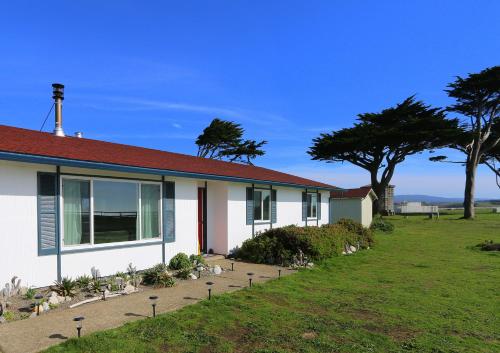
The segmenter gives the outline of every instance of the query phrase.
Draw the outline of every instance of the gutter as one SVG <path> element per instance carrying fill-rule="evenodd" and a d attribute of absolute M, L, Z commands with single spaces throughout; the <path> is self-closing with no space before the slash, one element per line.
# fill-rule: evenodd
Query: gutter
<path fill-rule="evenodd" d="M 208 174 L 187 172 L 163 169 L 139 167 L 116 164 L 78 160 L 55 157 L 42 156 L 38 155 L 24 154 L 0 151 L 0 160 L 5 160 L 41 164 L 71 167 L 118 171 L 120 172 L 137 173 L 189 178 L 213 180 L 219 180 L 232 182 L 249 183 L 261 183 L 279 186 L 299 188 L 313 188 L 319 190 L 333 191 L 334 190 L 346 190 L 335 187 L 321 187 L 313 185 L 298 184 L 264 180 Z"/>

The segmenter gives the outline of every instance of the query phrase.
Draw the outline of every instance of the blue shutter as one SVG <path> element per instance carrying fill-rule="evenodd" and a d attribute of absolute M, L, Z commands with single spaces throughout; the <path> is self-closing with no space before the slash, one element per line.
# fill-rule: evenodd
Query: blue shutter
<path fill-rule="evenodd" d="M 318 192 L 317 195 L 317 219 L 320 220 L 321 220 L 321 193 Z"/>
<path fill-rule="evenodd" d="M 271 191 L 271 223 L 276 223 L 277 221 L 277 190 L 273 189 Z"/>
<path fill-rule="evenodd" d="M 58 228 L 57 225 L 57 177 L 55 173 L 43 173 L 39 172 L 37 176 L 37 194 L 38 238 L 38 256 L 57 254 Z"/>
<path fill-rule="evenodd" d="M 253 224 L 254 208 L 253 199 L 254 201 L 253 188 L 251 187 L 247 187 L 246 190 L 246 225 L 251 225 Z"/>
<path fill-rule="evenodd" d="M 302 221 L 307 221 L 307 194 L 308 193 L 304 192 L 302 194 Z"/>
<path fill-rule="evenodd" d="M 163 241 L 168 243 L 171 242 L 175 242 L 175 183 L 168 181 L 163 184 L 163 233 Z"/>

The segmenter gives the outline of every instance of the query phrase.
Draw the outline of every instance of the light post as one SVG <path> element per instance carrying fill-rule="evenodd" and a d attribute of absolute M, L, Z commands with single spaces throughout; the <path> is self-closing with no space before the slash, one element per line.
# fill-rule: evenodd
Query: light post
<path fill-rule="evenodd" d="M 150 296 L 149 299 L 151 303 L 152 307 L 153 315 L 153 317 L 156 317 L 156 307 L 158 300 L 158 296 Z"/>
<path fill-rule="evenodd" d="M 206 282 L 206 284 L 208 287 L 208 299 L 211 300 L 211 292 L 212 288 L 211 288 L 214 283 L 215 282 L 208 281 L 210 282 Z"/>
<path fill-rule="evenodd" d="M 198 274 L 198 278 L 201 278 L 201 272 L 203 269 L 203 267 L 202 266 L 198 266 L 197 268 Z"/>
<path fill-rule="evenodd" d="M 251 272 L 247 273 L 247 274 L 249 277 L 249 287 L 252 287 L 252 276 L 255 274 Z"/>
<path fill-rule="evenodd" d="M 278 270 L 278 278 L 281 278 L 281 271 L 283 270 L 279 269 Z"/>
<path fill-rule="evenodd" d="M 77 323 L 76 324 L 78 338 L 82 337 L 81 336 L 81 332 L 83 325 L 83 320 L 86 319 L 82 316 L 78 317 L 76 317 L 72 320 Z"/>
<path fill-rule="evenodd" d="M 231 271 L 234 271 L 234 262 L 231 262 Z"/>
<path fill-rule="evenodd" d="M 106 296 L 107 284 L 102 284 L 100 288 L 101 294 L 102 292 L 102 298 L 104 302 L 106 300 Z"/>
<path fill-rule="evenodd" d="M 34 296 L 36 308 L 36 313 L 38 317 L 40 314 L 40 306 L 41 300 L 43 297 L 43 295 L 39 293 L 38 293 Z"/>

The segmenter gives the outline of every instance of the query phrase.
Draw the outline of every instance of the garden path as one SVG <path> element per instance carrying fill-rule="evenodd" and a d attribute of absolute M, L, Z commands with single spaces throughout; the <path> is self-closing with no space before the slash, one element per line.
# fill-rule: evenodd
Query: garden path
<path fill-rule="evenodd" d="M 4 353 L 28 353 L 37 352 L 48 347 L 62 342 L 70 337 L 76 336 L 76 327 L 73 318 L 79 316 L 85 317 L 82 332 L 82 336 L 93 332 L 117 327 L 131 321 L 147 318 L 152 315 L 151 307 L 148 297 L 156 294 L 159 298 L 157 309 L 157 313 L 163 313 L 175 310 L 207 298 L 207 281 L 214 281 L 212 295 L 238 290 L 248 286 L 248 272 L 254 272 L 253 283 L 259 283 L 278 277 L 277 267 L 273 266 L 235 262 L 233 272 L 229 260 L 221 259 L 210 260 L 211 265 L 219 264 L 223 268 L 228 270 L 219 275 L 204 276 L 200 279 L 179 281 L 174 287 L 150 290 L 84 305 L 71 309 L 43 314 L 35 318 L 21 320 L 0 325 L 0 351 Z M 281 275 L 287 275 L 295 272 L 284 268 Z"/>

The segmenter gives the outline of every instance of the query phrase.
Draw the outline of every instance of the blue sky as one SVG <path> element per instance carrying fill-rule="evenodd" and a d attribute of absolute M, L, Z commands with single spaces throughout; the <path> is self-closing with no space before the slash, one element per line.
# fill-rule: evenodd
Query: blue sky
<path fill-rule="evenodd" d="M 269 140 L 266 156 L 257 160 L 256 164 L 324 181 L 344 187 L 357 187 L 369 181 L 366 171 L 346 164 L 334 165 L 311 161 L 305 152 L 319 133 L 350 126 L 358 113 L 376 111 L 395 104 L 412 94 L 430 104 L 441 106 L 451 103 L 442 89 L 455 77 L 500 64 L 500 1 L 242 1 L 100 1 L 4 2 L 0 9 L 0 123 L 38 130 L 51 104 L 51 82 L 66 84 L 66 98 L 64 102 L 64 128 L 67 134 L 82 130 L 87 137 L 192 154 L 196 153 L 195 138 L 214 117 L 233 120 L 244 125 L 248 138 Z M 422 155 L 409 158 L 397 170 L 393 180 L 398 194 L 421 193 L 448 196 L 462 196 L 464 169 L 457 165 L 431 163 Z M 476 196 L 481 197 L 500 197 L 492 172 L 480 167 Z M 52 115 L 45 126 L 46 132 L 54 128 Z"/>

